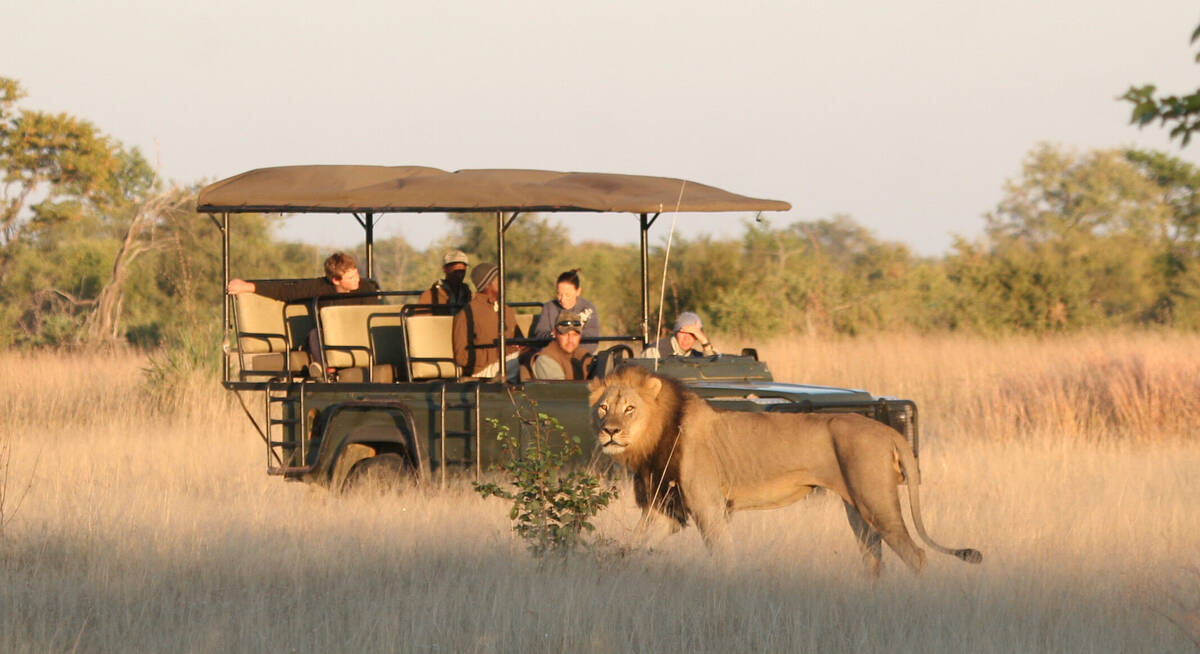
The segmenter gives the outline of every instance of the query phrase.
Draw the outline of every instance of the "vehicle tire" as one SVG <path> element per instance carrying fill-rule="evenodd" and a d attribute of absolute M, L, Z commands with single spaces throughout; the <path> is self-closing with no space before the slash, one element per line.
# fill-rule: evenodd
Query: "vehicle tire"
<path fill-rule="evenodd" d="M 413 480 L 412 471 L 405 458 L 396 453 L 384 453 L 363 459 L 354 464 L 343 483 L 341 489 L 342 493 L 367 493 L 379 495 L 399 492 L 411 484 Z"/>

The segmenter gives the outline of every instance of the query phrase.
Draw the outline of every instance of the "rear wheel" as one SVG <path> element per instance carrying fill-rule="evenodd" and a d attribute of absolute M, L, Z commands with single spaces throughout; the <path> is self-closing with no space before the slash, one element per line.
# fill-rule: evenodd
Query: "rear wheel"
<path fill-rule="evenodd" d="M 405 458 L 395 453 L 384 453 L 363 459 L 354 464 L 342 485 L 342 493 L 368 493 L 383 494 L 397 492 L 412 483 L 411 470 Z"/>

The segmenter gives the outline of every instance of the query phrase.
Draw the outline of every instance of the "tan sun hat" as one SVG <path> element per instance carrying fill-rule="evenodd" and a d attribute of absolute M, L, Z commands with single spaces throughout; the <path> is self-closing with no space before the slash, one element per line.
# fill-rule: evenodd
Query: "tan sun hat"
<path fill-rule="evenodd" d="M 454 250 L 444 255 L 443 260 L 443 264 L 444 266 L 456 263 L 469 264 L 469 260 L 467 254 L 460 250 Z"/>

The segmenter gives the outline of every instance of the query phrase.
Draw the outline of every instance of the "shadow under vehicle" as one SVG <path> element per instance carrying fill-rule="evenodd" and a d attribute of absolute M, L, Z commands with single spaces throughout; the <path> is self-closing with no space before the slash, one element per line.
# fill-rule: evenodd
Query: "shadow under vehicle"
<path fill-rule="evenodd" d="M 519 418 L 535 410 L 557 418 L 569 434 L 580 436 L 585 457 L 593 450 L 585 381 L 526 381 L 515 383 L 461 377 L 450 346 L 451 317 L 414 303 L 421 290 L 378 292 L 379 305 L 330 306 L 328 296 L 284 303 L 253 294 L 225 295 L 224 312 L 223 385 L 235 395 L 267 446 L 267 473 L 341 490 L 367 474 L 406 475 L 420 483 L 445 484 L 448 475 L 480 475 L 502 456 L 492 419 L 527 437 L 530 426 Z M 788 203 L 746 197 L 686 180 L 632 175 L 493 169 L 450 172 L 422 167 L 316 165 L 256 169 L 206 186 L 198 197 L 198 212 L 208 214 L 221 233 L 224 286 L 228 286 L 237 213 L 353 214 L 365 235 L 365 277 L 374 278 L 373 232 L 382 215 L 463 212 L 494 214 L 501 303 L 528 308 L 540 302 L 509 303 L 505 288 L 505 234 L 513 222 L 530 213 L 579 214 L 617 224 L 618 214 L 629 214 L 640 233 L 642 319 L 640 333 L 585 339 L 599 343 L 593 376 L 602 376 L 621 363 L 646 366 L 677 378 L 720 409 L 756 412 L 859 412 L 898 429 L 918 449 L 917 407 L 911 401 L 877 396 L 858 390 L 777 382 L 754 351 L 700 358 L 639 359 L 632 356 L 651 342 L 647 234 L 662 212 L 751 212 L 789 210 Z M 325 364 L 309 375 L 308 334 L 314 333 Z M 507 351 L 502 311 L 498 351 Z M 539 346 L 538 340 L 514 339 L 515 344 Z M 498 379 L 506 379 L 504 359 Z"/>

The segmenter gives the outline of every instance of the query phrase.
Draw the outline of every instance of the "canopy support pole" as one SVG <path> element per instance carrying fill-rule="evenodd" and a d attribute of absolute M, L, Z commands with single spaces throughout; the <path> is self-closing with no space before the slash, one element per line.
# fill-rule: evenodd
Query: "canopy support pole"
<path fill-rule="evenodd" d="M 223 212 L 219 222 L 213 214 L 207 214 L 220 232 L 222 237 L 222 271 L 223 279 L 222 290 L 223 298 L 222 335 L 223 339 L 230 336 L 232 327 L 230 319 L 230 297 L 228 293 L 228 285 L 230 280 L 229 263 L 229 212 Z M 223 347 L 221 355 L 222 382 L 229 382 L 229 353 L 227 348 Z"/>
<path fill-rule="evenodd" d="M 646 213 L 639 214 L 640 232 L 641 266 L 642 331 L 643 348 L 649 347 L 651 343 L 649 332 L 650 301 L 648 271 L 648 230 L 662 213 L 656 213 L 652 218 Z M 658 340 L 655 334 L 654 341 Z"/>
<path fill-rule="evenodd" d="M 641 274 L 641 296 L 642 312 L 641 325 L 643 349 L 649 346 L 649 330 L 648 326 L 649 308 L 648 269 L 648 230 L 650 225 L 647 212 L 639 214 L 640 234 Z"/>
<path fill-rule="evenodd" d="M 373 241 L 374 239 L 374 216 L 371 212 L 367 212 L 365 216 L 365 235 L 366 245 L 365 249 L 366 267 L 366 277 L 373 280 L 375 276 L 374 269 Z"/>
<path fill-rule="evenodd" d="M 356 220 L 364 230 L 365 234 L 365 254 L 366 276 L 369 279 L 374 279 L 374 263 L 373 248 L 375 219 L 373 212 L 366 212 L 362 217 L 356 212 L 352 214 Z"/>
<path fill-rule="evenodd" d="M 503 382 L 507 382 L 506 348 L 507 350 L 505 312 L 506 306 L 504 234 L 511 220 L 506 224 L 502 211 L 496 211 L 496 224 L 499 289 L 499 295 L 498 302 L 499 306 L 498 317 L 499 321 L 498 355 L 499 372 L 500 378 Z M 512 220 L 516 218 L 515 211 Z M 477 293 L 483 289 L 476 289 Z"/>

